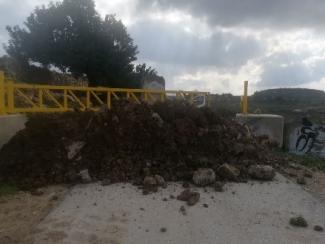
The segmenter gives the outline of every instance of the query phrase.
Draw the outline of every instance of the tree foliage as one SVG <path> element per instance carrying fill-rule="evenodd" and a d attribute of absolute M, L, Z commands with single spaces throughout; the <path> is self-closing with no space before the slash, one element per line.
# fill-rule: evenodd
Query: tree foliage
<path fill-rule="evenodd" d="M 42 68 L 49 69 L 54 67 L 58 68 L 61 72 L 70 73 L 76 77 L 87 76 L 90 85 L 95 86 L 128 87 L 139 87 L 144 78 L 159 76 L 154 69 L 139 66 L 135 68 L 133 63 L 136 59 L 137 52 L 137 48 L 122 22 L 118 20 L 112 15 L 107 15 L 103 20 L 96 11 L 93 0 L 63 0 L 63 1 L 36 8 L 27 19 L 24 28 L 17 26 L 7 28 L 10 35 L 10 40 L 8 44 L 5 48 L 10 57 L 18 61 L 23 70 L 32 64 L 36 64 Z"/>

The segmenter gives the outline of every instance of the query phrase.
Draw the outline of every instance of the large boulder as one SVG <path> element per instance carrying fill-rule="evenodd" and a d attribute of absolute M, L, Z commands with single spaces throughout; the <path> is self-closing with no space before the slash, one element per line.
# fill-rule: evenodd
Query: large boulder
<path fill-rule="evenodd" d="M 248 172 L 249 176 L 253 178 L 254 179 L 267 181 L 271 181 L 275 177 L 276 173 L 273 167 L 268 165 L 253 165 L 249 167 Z"/>
<path fill-rule="evenodd" d="M 210 168 L 201 168 L 196 171 L 195 171 L 193 175 L 193 179 L 192 179 L 195 185 L 200 186 L 205 186 L 213 184 L 215 182 L 216 178 L 215 172 Z"/>
<path fill-rule="evenodd" d="M 240 174 L 240 170 L 233 166 L 226 163 L 219 167 L 217 171 L 219 176 L 225 179 L 232 180 L 237 180 Z"/>

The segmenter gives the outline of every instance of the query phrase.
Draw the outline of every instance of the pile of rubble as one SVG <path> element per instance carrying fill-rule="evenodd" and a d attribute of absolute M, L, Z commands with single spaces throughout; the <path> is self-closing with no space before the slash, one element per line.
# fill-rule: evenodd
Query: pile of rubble
<path fill-rule="evenodd" d="M 117 182 L 131 182 L 135 184 L 148 186 L 147 191 L 153 191 L 159 186 L 163 187 L 166 181 L 191 181 L 200 186 L 215 184 L 215 182 L 231 181 L 242 182 L 251 177 L 262 180 L 271 180 L 275 173 L 274 169 L 283 163 L 280 158 L 272 156 L 269 148 L 270 142 L 264 137 L 259 138 L 252 136 L 248 128 L 230 120 L 217 115 L 207 108 L 200 109 L 180 102 L 173 102 L 157 103 L 153 105 L 132 103 L 125 101 L 120 101 L 111 111 L 103 110 L 96 112 L 76 112 L 57 114 L 35 114 L 30 117 L 25 129 L 21 131 L 8 143 L 0 150 L 0 181 L 10 182 L 25 188 L 37 187 L 49 184 L 64 183 L 75 183 L 82 180 L 88 182 L 101 180 L 107 184 Z"/>

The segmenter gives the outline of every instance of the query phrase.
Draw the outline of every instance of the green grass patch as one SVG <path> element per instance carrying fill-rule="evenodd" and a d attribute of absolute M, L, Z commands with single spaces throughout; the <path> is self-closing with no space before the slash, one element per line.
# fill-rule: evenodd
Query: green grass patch
<path fill-rule="evenodd" d="M 301 164 L 308 167 L 315 167 L 323 171 L 325 171 L 325 161 L 324 159 L 320 159 L 315 157 L 309 156 L 305 155 L 307 156 L 301 156 Z"/>
<path fill-rule="evenodd" d="M 5 184 L 0 183 L 0 197 L 2 196 L 15 194 L 16 193 L 18 192 L 18 188 L 16 187 L 11 185 Z"/>

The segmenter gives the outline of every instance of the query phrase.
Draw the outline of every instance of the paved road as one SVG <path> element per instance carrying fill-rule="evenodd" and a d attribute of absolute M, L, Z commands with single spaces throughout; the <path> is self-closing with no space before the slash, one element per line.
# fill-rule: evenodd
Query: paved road
<path fill-rule="evenodd" d="M 161 189 L 158 193 L 145 196 L 135 187 L 128 184 L 116 184 L 103 187 L 98 184 L 82 185 L 74 187 L 59 206 L 50 213 L 38 227 L 35 239 L 35 244 L 46 243 L 82 244 L 86 243 L 125 244 L 164 244 L 168 243 L 187 244 L 231 244 L 298 243 L 325 243 L 325 232 L 315 232 L 312 227 L 317 224 L 325 227 L 325 205 L 294 183 L 288 183 L 284 177 L 277 175 L 276 181 L 269 183 L 250 182 L 246 184 L 226 184 L 226 192 L 221 193 L 215 192 L 210 188 L 197 190 L 201 193 L 200 203 L 192 207 L 187 207 L 184 203 L 177 200 L 170 199 L 170 195 L 177 196 L 183 189 L 179 184 L 173 183 L 169 185 L 167 189 Z M 289 217 L 303 215 L 309 223 L 309 228 L 295 228 L 288 225 Z M 187 214 L 183 215 L 179 210 L 182 205 L 185 206 Z M 207 209 L 203 204 L 209 204 Z M 165 227 L 165 232 L 160 230 Z"/>

